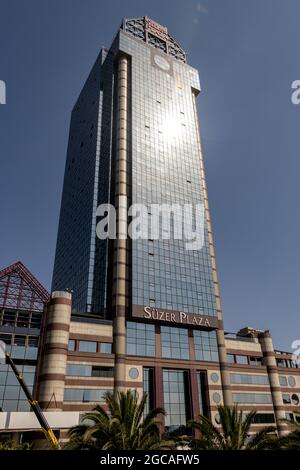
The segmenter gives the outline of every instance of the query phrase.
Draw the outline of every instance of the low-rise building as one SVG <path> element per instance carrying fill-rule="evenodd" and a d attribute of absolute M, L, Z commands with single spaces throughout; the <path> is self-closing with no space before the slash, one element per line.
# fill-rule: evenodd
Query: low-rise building
<path fill-rule="evenodd" d="M 126 375 L 124 389 L 134 389 L 140 394 L 148 392 L 147 408 L 163 406 L 167 413 L 164 423 L 165 429 L 172 431 L 184 427 L 189 419 L 196 419 L 200 413 L 210 418 L 217 426 L 218 422 L 217 406 L 224 403 L 221 367 L 227 370 L 230 384 L 226 387 L 233 404 L 237 404 L 244 412 L 257 411 L 253 431 L 270 424 L 282 428 L 282 419 L 300 420 L 298 416 L 300 393 L 300 370 L 293 354 L 274 349 L 270 333 L 247 327 L 239 331 L 236 335 L 225 333 L 226 364 L 221 364 L 214 330 L 203 330 L 190 326 L 182 327 L 170 326 L 163 322 L 136 322 L 128 321 L 126 331 L 126 353 L 124 360 Z M 42 357 L 41 373 L 38 379 L 38 398 L 41 405 L 47 410 L 85 413 L 94 408 L 97 403 L 103 403 L 104 393 L 115 389 L 114 369 L 115 365 L 113 323 L 91 314 L 79 313 L 71 315 L 71 294 L 67 292 L 55 292 L 48 306 L 46 331 L 41 353 Z"/>

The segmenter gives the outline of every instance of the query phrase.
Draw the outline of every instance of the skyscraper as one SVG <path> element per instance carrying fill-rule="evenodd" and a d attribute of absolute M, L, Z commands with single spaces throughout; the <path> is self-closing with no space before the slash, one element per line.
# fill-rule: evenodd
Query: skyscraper
<path fill-rule="evenodd" d="M 131 388 L 148 393 L 147 406 L 163 406 L 166 410 L 165 426 L 169 429 L 176 429 L 201 412 L 217 422 L 217 404 L 243 403 L 246 410 L 257 404 L 257 409 L 264 411 L 258 423 L 280 421 L 286 409 L 283 405 L 274 349 L 269 333 L 246 328 L 236 339 L 225 340 L 218 282 L 196 106 L 200 88 L 198 72 L 186 62 L 186 53 L 164 26 L 144 17 L 124 19 L 109 50 L 102 49 L 75 105 L 72 115 L 52 287 L 54 291 L 48 310 L 49 333 L 46 337 L 44 347 L 45 355 L 39 382 L 39 396 L 42 406 L 48 405 L 61 410 L 86 410 L 103 399 L 104 391 Z M 186 205 L 204 207 L 203 247 L 196 249 L 187 249 L 186 240 L 167 236 L 162 225 L 158 238 L 147 231 L 148 236 L 136 239 L 125 236 L 132 219 L 127 209 L 136 203 L 144 206 L 150 218 L 155 207 L 176 204 L 175 212 Z M 98 206 L 109 203 L 116 209 L 117 239 L 96 237 Z M 294 367 L 293 357 L 288 353 L 284 367 Z M 55 403 L 50 401 L 55 394 Z"/>
<path fill-rule="evenodd" d="M 52 289 L 69 288 L 73 290 L 73 307 L 78 310 L 105 313 L 108 308 L 112 275 L 111 263 L 113 258 L 108 242 L 97 239 L 95 227 L 97 222 L 96 209 L 100 203 L 116 203 L 116 189 L 119 183 L 116 165 L 118 161 L 118 123 L 123 109 L 118 113 L 118 106 L 126 106 L 126 116 L 122 123 L 126 128 L 126 194 L 129 204 L 193 204 L 206 201 L 206 192 L 198 130 L 195 98 L 200 90 L 198 72 L 186 63 L 186 54 L 165 28 L 147 18 L 125 19 L 110 49 L 102 50 L 77 101 L 72 114 Z M 214 284 L 209 220 L 205 228 L 205 244 L 202 250 L 187 251 L 183 241 L 171 240 L 151 240 L 133 241 L 128 258 L 130 269 L 128 294 L 133 305 L 149 305 L 161 308 L 217 316 L 217 304 Z M 122 80 L 127 95 L 123 98 L 118 95 L 118 84 Z"/>
<path fill-rule="evenodd" d="M 223 361 L 225 353 L 219 292 L 196 108 L 196 98 L 200 91 L 198 71 L 186 63 L 186 53 L 165 27 L 147 18 L 124 19 L 109 50 L 102 49 L 75 105 L 72 114 L 53 278 L 52 290 L 73 289 L 73 310 L 96 313 L 114 319 L 115 355 L 120 358 L 120 372 L 116 372 L 117 382 L 124 382 L 124 369 L 121 359 L 125 352 L 125 320 L 150 319 L 149 325 L 131 321 L 128 326 L 131 336 L 139 341 L 139 327 L 146 328 L 147 340 L 154 335 L 155 318 L 163 318 L 162 331 L 166 341 L 166 351 L 179 359 L 189 359 L 189 329 L 172 328 L 171 324 L 178 326 L 194 324 L 199 345 L 205 344 L 203 360 L 208 357 Z M 159 239 L 117 240 L 101 240 L 96 237 L 97 208 L 100 204 L 111 203 L 116 207 L 118 232 L 126 231 L 129 221 L 127 217 L 120 219 L 120 196 L 126 198 L 128 207 L 132 204 L 145 204 L 151 212 L 151 204 L 203 204 L 205 208 L 204 246 L 197 250 L 187 250 L 183 239 L 164 239 L 163 234 Z M 139 345 L 129 339 L 129 353 L 139 350 Z M 149 344 L 149 354 L 154 355 L 154 344 Z"/>

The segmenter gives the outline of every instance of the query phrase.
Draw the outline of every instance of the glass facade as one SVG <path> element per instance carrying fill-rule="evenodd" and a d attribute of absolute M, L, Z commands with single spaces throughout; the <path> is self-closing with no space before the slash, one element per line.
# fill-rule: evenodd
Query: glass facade
<path fill-rule="evenodd" d="M 166 358 L 181 359 L 189 359 L 189 352 L 188 331 L 187 329 L 179 328 L 174 328 L 165 326 L 161 326 L 161 351 L 162 357 Z"/>
<path fill-rule="evenodd" d="M 193 90 L 199 90 L 198 72 L 186 64 L 164 56 L 169 64 L 169 71 L 158 67 L 155 63 L 155 57 L 160 54 L 141 41 L 137 41 L 120 31 L 120 48 L 131 56 L 132 92 L 132 202 L 147 205 L 151 214 L 150 204 L 195 204 L 203 202 L 203 192 L 201 179 L 197 128 Z M 204 313 L 208 315 L 216 315 L 216 306 L 211 261 L 207 236 L 207 227 L 205 227 L 205 242 L 202 250 L 186 250 L 184 240 L 164 240 L 162 230 L 159 240 L 132 240 L 132 303 L 194 313 Z"/>
<path fill-rule="evenodd" d="M 206 331 L 194 330 L 193 333 L 194 338 L 195 354 L 196 360 L 209 361 L 218 361 L 219 357 L 218 356 L 218 349 L 216 333 L 215 331 Z"/>
<path fill-rule="evenodd" d="M 184 204 L 196 205 L 204 202 L 203 182 L 201 176 L 199 138 L 195 100 L 200 88 L 198 72 L 185 62 L 185 53 L 167 33 L 168 48 L 161 46 L 165 43 L 151 33 L 145 35 L 146 19 L 142 18 L 124 21 L 109 51 L 101 52 L 77 101 L 72 114 L 53 278 L 52 289 L 57 290 L 68 287 L 74 291 L 73 302 L 75 310 L 90 311 L 105 313 L 108 308 L 110 296 L 110 273 L 112 261 L 109 242 L 96 238 L 96 207 L 102 203 L 113 203 L 116 113 L 116 99 L 114 85 L 117 77 L 113 62 L 118 51 L 127 54 L 130 63 L 129 86 L 131 112 L 128 117 L 130 157 L 130 204 L 144 204 L 151 215 L 151 204 L 177 204 L 171 217 L 179 217 Z M 207 225 L 205 221 L 204 232 L 204 245 L 202 249 L 186 250 L 186 240 L 166 239 L 166 229 L 162 228 L 158 239 L 145 239 L 131 240 L 131 301 L 133 305 L 150 306 L 179 311 L 216 316 L 217 312 Z"/>
<path fill-rule="evenodd" d="M 154 372 L 153 368 L 149 368 L 145 367 L 143 369 L 143 389 L 147 396 L 146 400 L 145 405 L 144 415 L 148 415 L 149 411 L 153 409 L 154 405 Z"/>
<path fill-rule="evenodd" d="M 173 370 L 163 369 L 163 381 L 164 403 L 164 407 L 166 412 L 165 421 L 165 426 L 168 431 L 174 431 L 181 427 L 185 427 L 188 419 L 187 410 L 188 403 L 187 402 L 188 398 L 187 389 L 187 372 L 180 370 Z"/>
<path fill-rule="evenodd" d="M 208 416 L 208 412 L 207 393 L 207 381 L 206 372 L 201 371 L 202 372 L 198 371 L 200 372 L 197 372 L 197 384 L 198 388 L 199 406 L 199 410 L 201 415 Z"/>
<path fill-rule="evenodd" d="M 108 244 L 106 240 L 99 240 L 96 236 L 96 212 L 98 205 L 109 202 L 111 153 L 112 99 L 113 77 L 113 68 L 112 55 L 107 57 L 107 51 L 103 49 L 100 53 L 72 111 L 61 207 L 52 284 L 52 290 L 63 290 L 68 288 L 73 290 L 73 305 L 74 311 L 92 312 L 103 314 L 106 308 L 107 296 L 107 256 Z"/>
<path fill-rule="evenodd" d="M 127 322 L 127 354 L 131 355 L 146 356 L 155 357 L 155 326 L 151 324 L 146 324 L 134 322 Z"/>
<path fill-rule="evenodd" d="M 22 390 L 13 372 L 8 365 L 4 365 L 0 364 L 0 408 L 2 408 L 2 411 L 30 411 L 30 406 L 23 391 Z M 32 392 L 35 378 L 35 365 L 23 365 L 17 364 L 17 367 L 20 373 L 22 374 L 30 392 Z"/>
<path fill-rule="evenodd" d="M 33 391 L 40 333 L 44 303 L 48 300 L 49 296 L 47 292 L 32 275 L 23 264 L 19 262 L 1 271 L 0 272 L 0 340 L 6 344 L 6 351 L 10 353 L 18 370 L 24 377 L 24 379 L 30 391 Z M 5 411 L 30 411 L 30 406 L 11 368 L 7 365 L 1 363 L 0 368 L 0 410 Z"/>

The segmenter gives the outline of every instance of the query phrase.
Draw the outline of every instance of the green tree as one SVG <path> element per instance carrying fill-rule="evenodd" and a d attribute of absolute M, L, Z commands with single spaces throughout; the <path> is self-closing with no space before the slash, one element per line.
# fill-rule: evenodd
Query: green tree
<path fill-rule="evenodd" d="M 199 421 L 193 421 L 189 424 L 200 434 L 191 440 L 191 449 L 230 450 L 271 449 L 278 440 L 274 427 L 265 427 L 260 431 L 254 434 L 250 434 L 250 426 L 254 423 L 255 411 L 245 414 L 236 407 L 217 406 L 220 419 L 220 430 L 207 418 L 203 416 L 199 416 Z"/>
<path fill-rule="evenodd" d="M 99 405 L 91 412 L 85 414 L 81 424 L 70 429 L 69 433 L 70 439 L 68 443 L 64 446 L 64 449 L 77 449 L 126 450 L 136 450 L 167 449 L 172 448 L 174 442 L 162 440 L 159 429 L 160 422 L 157 415 L 165 414 L 164 409 L 160 408 L 152 409 L 145 417 L 144 413 L 146 400 L 146 393 L 139 402 L 137 392 L 127 391 L 114 394 L 110 392 L 105 394 L 105 401 L 106 407 Z"/>
<path fill-rule="evenodd" d="M 281 449 L 296 450 L 300 450 L 300 423 L 299 423 L 295 421 L 286 420 L 282 420 L 289 426 L 290 430 L 292 427 L 292 430 L 287 434 L 279 439 L 279 446 Z"/>
<path fill-rule="evenodd" d="M 24 443 L 18 443 L 15 441 L 10 439 L 6 439 L 8 440 L 0 441 L 0 450 L 30 450 L 31 448 L 31 444 L 26 442 Z"/>

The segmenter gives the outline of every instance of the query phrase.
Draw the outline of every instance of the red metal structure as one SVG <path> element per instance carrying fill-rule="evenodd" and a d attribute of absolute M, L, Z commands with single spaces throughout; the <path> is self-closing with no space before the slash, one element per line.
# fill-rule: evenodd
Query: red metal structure
<path fill-rule="evenodd" d="M 19 261 L 0 271 L 0 308 L 17 309 L 21 309 L 35 311 L 39 311 L 43 310 L 43 305 L 49 301 L 49 294 L 47 291 L 21 262 Z"/>

